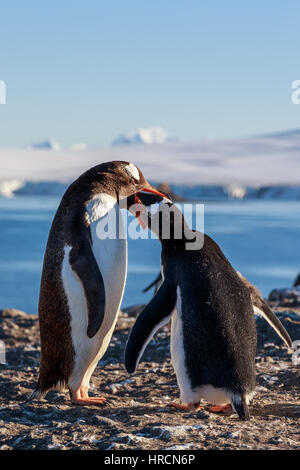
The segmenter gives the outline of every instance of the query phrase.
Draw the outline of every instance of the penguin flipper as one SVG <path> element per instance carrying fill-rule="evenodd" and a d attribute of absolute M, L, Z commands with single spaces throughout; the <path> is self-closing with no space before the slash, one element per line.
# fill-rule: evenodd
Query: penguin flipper
<path fill-rule="evenodd" d="M 126 370 L 130 373 L 134 372 L 146 347 L 156 332 L 170 320 L 172 313 L 176 305 L 177 294 L 176 293 L 176 286 L 172 283 L 165 280 L 156 294 L 138 317 L 132 329 L 126 346 L 125 357 L 125 364 Z"/>
<path fill-rule="evenodd" d="M 288 347 L 292 348 L 292 341 L 289 335 L 284 327 L 272 310 L 268 305 L 263 299 L 261 294 L 257 287 L 252 284 L 238 271 L 237 274 L 245 286 L 249 289 L 250 293 L 251 300 L 253 305 L 254 313 L 261 317 L 265 319 L 281 338 L 285 343 Z"/>
<path fill-rule="evenodd" d="M 265 319 L 289 348 L 293 348 L 291 339 L 288 333 L 281 322 L 277 317 L 270 307 L 261 299 L 259 306 L 254 304 L 254 313 Z"/>
<path fill-rule="evenodd" d="M 103 321 L 105 313 L 105 288 L 103 278 L 93 253 L 89 242 L 86 241 L 77 247 L 73 247 L 70 253 L 69 260 L 71 266 L 73 270 L 78 276 L 82 282 L 86 298 L 88 311 L 88 320 L 87 335 L 90 339 L 97 333 Z"/>
<path fill-rule="evenodd" d="M 151 289 L 153 287 L 159 282 L 162 280 L 162 276 L 161 272 L 160 272 L 157 277 L 156 277 L 154 281 L 150 282 L 152 283 L 148 285 L 148 286 L 144 288 L 142 292 L 144 293 Z"/>

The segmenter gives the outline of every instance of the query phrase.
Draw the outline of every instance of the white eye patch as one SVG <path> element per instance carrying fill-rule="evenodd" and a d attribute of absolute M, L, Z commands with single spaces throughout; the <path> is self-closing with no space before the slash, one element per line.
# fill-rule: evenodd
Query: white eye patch
<path fill-rule="evenodd" d="M 139 182 L 140 181 L 140 177 L 139 172 L 135 165 L 131 163 L 126 166 L 125 166 L 124 170 L 137 181 Z"/>

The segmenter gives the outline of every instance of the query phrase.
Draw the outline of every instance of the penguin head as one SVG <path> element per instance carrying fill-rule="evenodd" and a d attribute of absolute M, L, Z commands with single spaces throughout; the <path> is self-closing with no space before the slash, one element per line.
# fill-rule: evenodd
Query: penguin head
<path fill-rule="evenodd" d="M 196 232 L 190 228 L 181 211 L 167 196 L 159 194 L 152 194 L 142 191 L 128 198 L 128 210 L 138 218 L 140 225 L 144 228 L 148 227 L 160 240 L 165 245 L 174 246 L 181 246 L 188 242 L 197 240 Z"/>
<path fill-rule="evenodd" d="M 167 196 L 160 193 L 152 193 L 141 191 L 132 196 L 127 199 L 128 210 L 138 218 L 140 225 L 144 228 L 148 227 L 160 240 L 171 237 L 171 238 L 179 222 L 181 228 L 182 220 L 182 213 L 172 202 Z"/>
<path fill-rule="evenodd" d="M 119 202 L 121 208 L 129 208 L 134 205 L 139 205 L 139 210 L 136 211 L 134 215 L 138 218 L 140 225 L 145 229 L 147 226 L 146 220 L 148 214 L 143 203 L 138 196 L 142 192 L 147 194 L 150 198 L 144 200 L 147 205 L 153 204 L 166 198 L 164 194 L 160 192 L 151 185 L 144 176 L 140 169 L 132 163 L 124 161 L 114 161 L 108 163 L 105 171 L 106 177 L 114 191 Z M 140 216 L 142 211 L 144 215 L 143 219 Z"/>
<path fill-rule="evenodd" d="M 91 195 L 95 195 L 102 191 L 106 192 L 111 195 L 116 197 L 118 201 L 122 200 L 139 192 L 140 191 L 147 191 L 159 195 L 164 196 L 163 194 L 158 192 L 146 179 L 141 171 L 137 166 L 130 162 L 122 161 L 111 161 L 94 166 L 80 176 L 77 181 L 82 183 L 83 189 L 90 188 Z"/>
<path fill-rule="evenodd" d="M 106 178 L 115 192 L 119 200 L 132 196 L 141 191 L 152 193 L 158 196 L 164 197 L 164 195 L 156 190 L 147 180 L 139 168 L 134 163 L 123 161 L 113 161 L 106 164 L 105 172 Z"/>

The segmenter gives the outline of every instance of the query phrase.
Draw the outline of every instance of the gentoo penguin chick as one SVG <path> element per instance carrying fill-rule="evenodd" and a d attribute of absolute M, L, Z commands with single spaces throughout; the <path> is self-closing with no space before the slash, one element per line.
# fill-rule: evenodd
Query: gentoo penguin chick
<path fill-rule="evenodd" d="M 201 398 L 213 404 L 211 411 L 222 411 L 231 406 L 242 420 L 249 420 L 248 404 L 255 392 L 255 373 L 256 329 L 249 289 L 245 286 L 217 244 L 208 236 L 192 230 L 187 225 L 182 214 L 177 207 L 164 202 L 156 213 L 149 213 L 147 224 L 158 236 L 162 245 L 163 283 L 154 297 L 137 318 L 127 343 L 125 355 L 125 365 L 128 372 L 134 373 L 145 348 L 157 330 L 172 318 L 171 331 L 171 358 L 178 382 L 182 404 L 172 403 L 175 408 L 188 411 L 199 409 Z M 203 248 L 189 249 L 192 237 L 196 241 L 202 238 Z M 170 226 L 169 237 L 164 238 L 163 224 L 166 219 Z M 142 193 L 139 198 L 144 202 Z M 182 237 L 177 237 L 180 230 Z"/>
<path fill-rule="evenodd" d="M 257 287 L 248 281 L 241 273 L 237 271 L 238 275 L 244 284 L 249 290 L 254 312 L 257 315 L 265 319 L 278 335 L 284 342 L 288 348 L 292 348 L 292 341 L 288 333 L 281 322 L 269 306 L 263 299 L 262 295 Z M 144 289 L 143 292 L 150 290 L 153 286 L 155 295 L 163 281 L 162 273 L 160 272 L 153 282 Z"/>
<path fill-rule="evenodd" d="M 90 378 L 98 362 L 107 349 L 116 321 L 124 291 L 127 269 L 127 240 L 121 236 L 122 222 L 119 216 L 119 202 L 141 190 L 155 192 L 138 168 L 132 162 L 114 161 L 95 166 L 87 171 L 69 186 L 64 195 L 55 215 L 50 232 L 44 258 L 39 301 L 39 315 L 41 346 L 41 360 L 37 388 L 28 399 L 44 396 L 51 389 L 68 389 L 73 403 L 80 404 L 102 404 L 106 399 L 88 396 Z M 110 216 L 115 216 L 116 232 L 110 237 L 104 237 L 101 233 Z"/>

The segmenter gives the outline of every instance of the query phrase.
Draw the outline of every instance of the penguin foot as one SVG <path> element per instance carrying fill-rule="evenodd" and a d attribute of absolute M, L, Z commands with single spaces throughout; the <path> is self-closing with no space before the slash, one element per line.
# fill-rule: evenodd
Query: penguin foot
<path fill-rule="evenodd" d="M 72 403 L 78 405 L 104 405 L 106 404 L 106 400 L 105 398 L 101 398 L 90 397 L 86 398 L 80 398 L 72 399 Z"/>
<path fill-rule="evenodd" d="M 226 413 L 230 411 L 234 412 L 231 406 L 231 404 L 227 404 L 225 405 L 215 405 L 210 408 L 209 411 L 215 413 Z"/>
<path fill-rule="evenodd" d="M 72 403 L 78 405 L 104 405 L 106 404 L 106 400 L 105 398 L 89 397 L 87 390 L 82 388 L 80 388 L 74 392 L 70 392 Z"/>
<path fill-rule="evenodd" d="M 198 403 L 191 403 L 186 405 L 177 403 L 176 402 L 172 402 L 167 406 L 169 406 L 181 411 L 198 411 L 204 408 Z"/>

